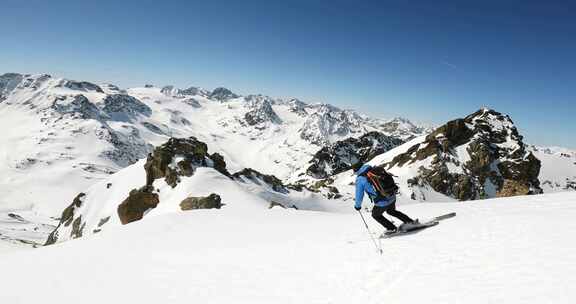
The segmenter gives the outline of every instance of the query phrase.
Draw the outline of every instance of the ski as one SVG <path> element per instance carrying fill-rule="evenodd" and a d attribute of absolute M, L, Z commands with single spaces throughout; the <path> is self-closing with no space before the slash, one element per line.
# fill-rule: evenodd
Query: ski
<path fill-rule="evenodd" d="M 424 229 L 438 225 L 440 221 L 451 218 L 456 216 L 456 212 L 452 212 L 446 214 L 435 217 L 428 221 L 414 225 L 410 224 L 406 224 L 403 228 L 394 233 L 388 234 L 389 235 L 384 234 L 380 235 L 380 238 L 387 238 L 415 233 Z"/>
<path fill-rule="evenodd" d="M 432 220 L 427 222 L 418 224 L 417 226 L 413 226 L 408 228 L 400 229 L 394 233 L 386 235 L 387 234 L 383 234 L 379 237 L 381 238 L 390 238 L 392 237 L 405 235 L 415 233 L 424 229 L 435 226 L 439 224 L 439 221 Z"/>
<path fill-rule="evenodd" d="M 454 212 L 450 213 L 449 213 L 439 216 L 438 216 L 432 219 L 432 221 L 440 221 L 442 220 L 451 218 L 456 216 L 456 213 Z"/>

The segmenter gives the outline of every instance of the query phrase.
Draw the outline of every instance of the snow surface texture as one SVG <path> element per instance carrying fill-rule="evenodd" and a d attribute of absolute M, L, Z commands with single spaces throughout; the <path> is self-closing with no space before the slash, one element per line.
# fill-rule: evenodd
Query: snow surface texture
<path fill-rule="evenodd" d="M 446 220 L 437 226 L 411 235 L 382 240 L 383 254 L 379 256 L 368 237 L 358 214 L 305 211 L 289 209 L 258 209 L 242 212 L 232 207 L 228 208 L 163 214 L 85 238 L 42 248 L 2 253 L 0 263 L 2 269 L 0 303 L 189 303 L 500 303 L 572 303 L 576 297 L 576 244 L 572 241 L 576 226 L 576 192 L 486 200 L 479 203 L 433 203 L 413 204 L 400 207 L 406 214 L 424 219 L 454 211 L 459 214 L 454 218 Z M 374 221 L 368 220 L 373 233 L 380 233 L 381 229 Z M 249 203 L 241 200 L 233 202 L 238 205 Z"/>

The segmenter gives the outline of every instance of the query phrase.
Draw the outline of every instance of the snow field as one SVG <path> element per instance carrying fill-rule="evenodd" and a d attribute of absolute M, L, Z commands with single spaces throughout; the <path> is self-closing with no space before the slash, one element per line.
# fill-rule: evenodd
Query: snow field
<path fill-rule="evenodd" d="M 128 301 L 134 303 L 340 303 L 411 303 L 423 301 L 433 303 L 572 303 L 576 296 L 573 286 L 576 282 L 576 244 L 572 241 L 576 226 L 573 219 L 576 215 L 576 193 L 560 193 L 535 196 L 497 199 L 466 203 L 426 203 L 401 206 L 401 210 L 412 216 L 424 219 L 454 211 L 459 214 L 454 218 L 446 220 L 439 225 L 412 235 L 382 240 L 383 255 L 377 254 L 358 216 L 352 210 L 349 214 L 282 209 L 258 210 L 248 213 L 229 208 L 163 214 L 126 226 L 113 228 L 92 236 L 39 249 L 3 253 L 0 265 L 4 275 L 0 277 L 0 302 L 7 303 L 57 302 L 62 303 L 103 303 Z M 371 218 L 368 223 L 374 232 L 381 230 Z"/>

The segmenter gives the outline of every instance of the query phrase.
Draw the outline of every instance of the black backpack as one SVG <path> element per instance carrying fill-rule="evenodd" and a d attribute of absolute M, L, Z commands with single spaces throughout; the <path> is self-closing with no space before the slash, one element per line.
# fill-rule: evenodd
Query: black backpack
<path fill-rule="evenodd" d="M 366 174 L 367 179 L 381 196 L 386 197 L 394 195 L 398 192 L 399 188 L 396 184 L 394 180 L 393 175 L 389 173 L 382 167 L 371 167 Z"/>

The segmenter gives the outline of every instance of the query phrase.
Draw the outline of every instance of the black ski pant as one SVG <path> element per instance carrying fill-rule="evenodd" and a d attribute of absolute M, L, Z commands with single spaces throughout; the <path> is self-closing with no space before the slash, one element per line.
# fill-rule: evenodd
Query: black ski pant
<path fill-rule="evenodd" d="M 413 222 L 413 220 L 405 214 L 397 210 L 396 211 L 395 201 L 392 203 L 384 207 L 374 206 L 372 210 L 372 216 L 374 219 L 388 230 L 393 230 L 397 228 L 394 224 L 383 216 L 384 211 L 389 215 L 390 215 L 399 219 L 405 223 Z"/>

